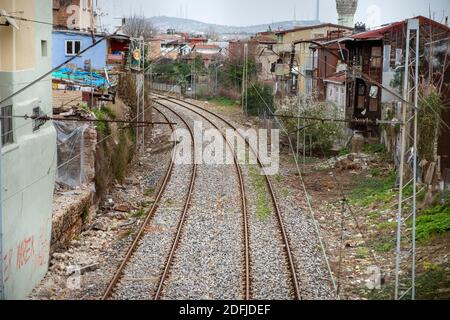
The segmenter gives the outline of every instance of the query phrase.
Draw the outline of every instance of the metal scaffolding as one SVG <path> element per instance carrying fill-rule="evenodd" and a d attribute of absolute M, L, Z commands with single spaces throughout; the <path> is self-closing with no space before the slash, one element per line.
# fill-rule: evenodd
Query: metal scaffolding
<path fill-rule="evenodd" d="M 415 284 L 416 254 L 416 225 L 417 203 L 418 161 L 417 147 L 418 129 L 418 107 L 419 73 L 420 27 L 419 19 L 409 19 L 407 26 L 407 36 L 405 50 L 404 80 L 403 95 L 404 100 L 409 102 L 414 101 L 414 108 L 410 108 L 405 102 L 402 106 L 401 141 L 401 147 L 399 181 L 399 201 L 397 217 L 397 241 L 396 258 L 395 281 L 395 300 L 401 300 L 410 296 L 413 301 L 416 295 Z M 406 193 L 411 190 L 407 188 L 412 185 L 412 197 Z M 407 146 L 412 146 L 409 150 L 408 160 L 406 159 L 407 155 Z"/>

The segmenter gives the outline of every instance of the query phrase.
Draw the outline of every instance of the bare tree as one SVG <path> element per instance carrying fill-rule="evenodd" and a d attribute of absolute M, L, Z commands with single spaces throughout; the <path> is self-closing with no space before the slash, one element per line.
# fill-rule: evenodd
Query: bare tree
<path fill-rule="evenodd" d="M 138 38 L 142 36 L 147 40 L 151 38 L 155 34 L 155 30 L 152 24 L 142 15 L 134 14 L 126 19 L 123 29 L 126 34 L 132 37 Z"/>

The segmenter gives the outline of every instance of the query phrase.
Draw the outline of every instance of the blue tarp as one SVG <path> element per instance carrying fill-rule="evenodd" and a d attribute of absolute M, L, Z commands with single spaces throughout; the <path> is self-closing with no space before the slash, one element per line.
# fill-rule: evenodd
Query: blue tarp
<path fill-rule="evenodd" d="M 52 79 L 58 79 L 65 80 L 74 82 L 79 85 L 91 86 L 100 87 L 109 87 L 112 85 L 106 79 L 97 73 L 93 72 L 89 72 L 74 70 L 67 68 L 62 68 L 52 73 Z"/>

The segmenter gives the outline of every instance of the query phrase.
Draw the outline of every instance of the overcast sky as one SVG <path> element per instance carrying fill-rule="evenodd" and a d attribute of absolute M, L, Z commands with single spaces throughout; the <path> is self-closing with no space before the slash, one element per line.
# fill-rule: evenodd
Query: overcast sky
<path fill-rule="evenodd" d="M 99 5 L 108 16 L 102 18 L 103 24 L 111 24 L 114 17 L 128 15 L 133 12 L 142 13 L 149 17 L 159 15 L 182 17 L 186 16 L 190 19 L 211 23 L 230 25 L 243 26 L 268 23 L 287 20 L 293 20 L 295 12 L 297 20 L 310 20 L 315 18 L 316 6 L 316 0 L 182 0 L 97 0 Z M 356 21 L 361 21 L 370 26 L 376 26 L 390 22 L 397 21 L 417 15 L 429 16 L 429 4 L 431 4 L 431 9 L 435 14 L 435 19 L 440 22 L 444 15 L 450 15 L 450 0 L 359 0 L 358 10 L 356 14 Z M 335 4 L 335 0 L 320 0 L 320 21 L 337 23 L 337 16 Z"/>

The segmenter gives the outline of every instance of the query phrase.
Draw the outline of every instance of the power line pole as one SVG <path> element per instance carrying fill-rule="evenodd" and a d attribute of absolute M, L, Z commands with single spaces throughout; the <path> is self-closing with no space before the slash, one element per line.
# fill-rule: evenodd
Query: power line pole
<path fill-rule="evenodd" d="M 401 300 L 411 293 L 411 299 L 414 300 L 416 295 L 415 285 L 416 251 L 416 226 L 417 204 L 417 164 L 418 111 L 419 67 L 420 23 L 417 18 L 408 20 L 405 54 L 404 86 L 403 91 L 403 99 L 409 102 L 413 94 L 415 107 L 411 118 L 407 113 L 407 103 L 402 104 L 401 154 L 399 175 L 399 201 L 397 217 L 397 241 L 396 258 L 395 281 L 395 300 Z M 406 154 L 406 147 L 410 145 L 407 135 L 413 121 L 413 139 L 412 143 L 413 175 L 412 179 L 407 183 L 405 183 L 405 168 L 407 164 L 405 160 Z M 407 210 L 408 206 L 405 206 L 406 199 L 405 190 L 412 183 L 413 188 L 412 207 L 411 213 Z M 412 220 L 411 237 L 409 237 L 409 232 L 408 223 Z M 414 84 L 410 89 L 410 82 L 413 78 Z M 406 266 L 402 265 L 406 260 Z M 407 280 L 403 277 L 407 275 Z M 410 273 L 410 280 L 409 278 L 408 273 Z"/>
<path fill-rule="evenodd" d="M 244 54 L 243 65 L 242 86 L 242 108 L 246 116 L 247 115 L 248 115 L 247 105 L 248 91 L 247 85 L 248 79 L 247 75 L 248 71 L 247 69 L 248 67 L 248 45 L 246 42 L 244 45 L 244 51 L 243 56 Z"/>

